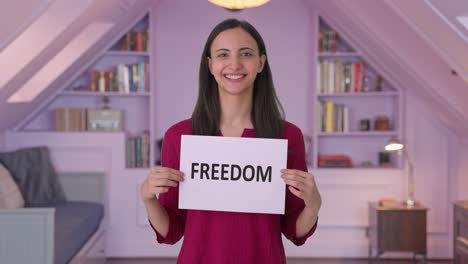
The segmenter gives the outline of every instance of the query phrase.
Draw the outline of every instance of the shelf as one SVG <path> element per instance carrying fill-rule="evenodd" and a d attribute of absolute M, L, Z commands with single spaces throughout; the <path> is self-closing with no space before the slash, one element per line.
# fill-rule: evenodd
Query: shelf
<path fill-rule="evenodd" d="M 101 92 L 81 91 L 65 91 L 60 94 L 61 95 L 68 96 L 72 95 L 73 96 L 111 96 L 132 97 L 149 97 L 151 93 L 147 92 L 132 92 L 128 93 L 118 92 Z"/>
<path fill-rule="evenodd" d="M 148 57 L 150 56 L 149 52 L 145 52 L 129 51 L 108 51 L 103 53 L 105 54 L 103 55 L 110 56 L 135 56 Z"/>
<path fill-rule="evenodd" d="M 334 57 L 338 58 L 345 57 L 358 57 L 362 56 L 357 52 L 354 52 L 353 51 L 349 52 L 319 52 L 319 57 Z"/>
<path fill-rule="evenodd" d="M 384 91 L 380 92 L 363 92 L 351 93 L 353 92 L 345 93 L 327 93 L 329 94 L 321 93 L 317 94 L 317 97 L 321 98 L 332 97 L 390 97 L 394 96 L 395 97 L 399 96 L 399 92 L 387 91 Z"/>
<path fill-rule="evenodd" d="M 386 136 L 384 137 L 391 136 L 395 136 L 395 138 L 398 134 L 398 132 L 394 131 L 367 131 L 369 132 L 363 131 L 353 131 L 349 132 L 318 132 L 317 135 L 319 137 L 366 137 L 373 136 L 371 137 Z"/>

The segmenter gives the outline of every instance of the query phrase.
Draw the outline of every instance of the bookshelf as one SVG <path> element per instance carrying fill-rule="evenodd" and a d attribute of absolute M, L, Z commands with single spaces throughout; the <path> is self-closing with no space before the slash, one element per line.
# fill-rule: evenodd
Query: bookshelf
<path fill-rule="evenodd" d="M 323 162 L 319 164 L 319 159 L 330 158 L 334 156 L 347 157 L 352 161 L 352 167 L 345 167 L 349 169 L 393 169 L 401 167 L 400 158 L 394 154 L 387 153 L 383 155 L 390 155 L 390 162 L 381 163 L 382 158 L 378 152 L 385 152 L 384 147 L 389 139 L 401 137 L 401 95 L 400 90 L 391 85 L 382 75 L 367 62 L 361 52 L 350 45 L 343 36 L 327 23 L 325 18 L 318 17 L 316 62 L 317 66 L 316 70 L 317 78 L 316 88 L 313 94 L 315 116 L 313 128 L 313 150 L 312 168 L 320 170 L 338 169 L 339 165 L 323 166 Z"/>
<path fill-rule="evenodd" d="M 24 131 L 91 133 L 122 133 L 125 137 L 125 169 L 142 169 L 149 168 L 154 162 L 151 142 L 154 137 L 151 132 L 151 118 L 153 83 L 150 79 L 151 63 L 151 44 L 149 34 L 150 14 L 148 10 L 134 23 L 129 26 L 120 36 L 116 36 L 108 45 L 75 79 L 54 97 L 54 99 L 27 124 L 23 127 Z M 92 123 L 90 113 L 93 109 L 101 115 L 96 117 L 96 123 Z M 119 127 L 107 125 L 112 122 L 119 122 Z M 117 114 L 120 118 L 110 115 Z"/>

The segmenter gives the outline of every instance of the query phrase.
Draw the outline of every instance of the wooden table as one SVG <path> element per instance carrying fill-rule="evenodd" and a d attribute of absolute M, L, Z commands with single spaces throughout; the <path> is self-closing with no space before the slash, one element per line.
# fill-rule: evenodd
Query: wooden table
<path fill-rule="evenodd" d="M 375 260 L 380 264 L 380 256 L 385 252 L 391 251 L 406 252 L 413 252 L 413 262 L 417 264 L 417 256 L 421 254 L 423 263 L 426 263 L 427 255 L 426 230 L 427 208 L 419 204 L 411 208 L 407 207 L 403 204 L 390 207 L 383 207 L 378 205 L 378 203 L 373 202 L 369 204 L 369 225 L 368 229 L 369 243 L 369 264 Z M 375 249 L 376 255 L 372 255 Z"/>

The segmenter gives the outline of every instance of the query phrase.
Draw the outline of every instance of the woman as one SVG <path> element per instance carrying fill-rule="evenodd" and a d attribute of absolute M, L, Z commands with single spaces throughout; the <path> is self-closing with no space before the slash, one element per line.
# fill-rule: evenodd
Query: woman
<path fill-rule="evenodd" d="M 321 198 L 312 175 L 308 173 L 305 161 L 303 136 L 299 128 L 283 119 L 282 110 L 275 92 L 263 40 L 255 28 L 247 22 L 234 19 L 227 19 L 216 26 L 209 35 L 203 51 L 200 66 L 198 99 L 191 119 L 180 122 L 169 128 L 164 137 L 162 159 L 162 166 L 153 168 L 141 188 L 141 194 L 152 226 L 160 243 L 174 244 L 184 236 L 183 244 L 177 263 L 201 263 L 206 264 L 217 263 L 285 263 L 286 259 L 281 238 L 281 232 L 296 245 L 302 245 L 315 230 L 317 224 L 318 212 L 321 205 Z M 238 137 L 283 138 L 288 140 L 288 148 L 287 169 L 281 170 L 281 175 L 288 187 L 286 191 L 286 206 L 284 215 L 227 212 L 178 209 L 178 183 L 184 180 L 183 172 L 179 171 L 180 143 L 182 134 Z"/>

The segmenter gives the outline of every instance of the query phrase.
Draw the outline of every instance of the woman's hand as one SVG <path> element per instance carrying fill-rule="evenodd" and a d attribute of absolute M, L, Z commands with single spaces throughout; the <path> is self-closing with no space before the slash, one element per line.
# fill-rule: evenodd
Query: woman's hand
<path fill-rule="evenodd" d="M 289 189 L 294 195 L 304 200 L 305 207 L 312 210 L 317 213 L 321 206 L 321 197 L 312 174 L 300 170 L 288 169 L 281 169 L 281 177 L 283 178 Z"/>
<path fill-rule="evenodd" d="M 141 196 L 144 201 L 153 199 L 157 195 L 167 192 L 169 188 L 177 186 L 179 182 L 184 180 L 184 176 L 181 171 L 165 167 L 156 166 L 151 168 L 150 173 L 143 183 L 141 187 Z"/>

